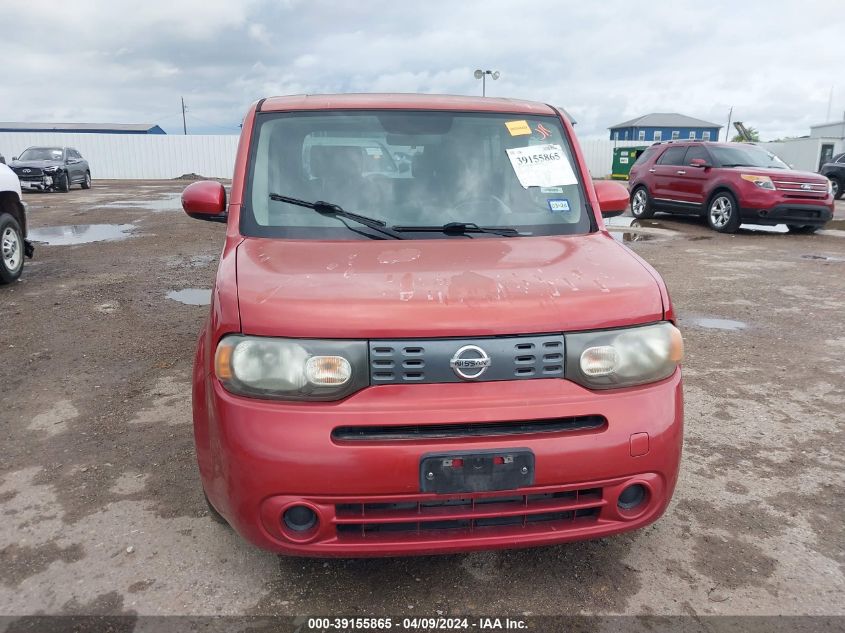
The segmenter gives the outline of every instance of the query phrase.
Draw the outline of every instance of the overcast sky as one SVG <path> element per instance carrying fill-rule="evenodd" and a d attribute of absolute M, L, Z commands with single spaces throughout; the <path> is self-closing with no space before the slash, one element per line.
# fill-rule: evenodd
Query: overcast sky
<path fill-rule="evenodd" d="M 262 96 L 311 92 L 410 92 L 480 94 L 482 85 L 472 74 L 479 67 L 501 71 L 500 80 L 488 83 L 488 95 L 526 98 L 563 106 L 575 116 L 580 136 L 607 136 L 607 126 L 650 112 L 679 112 L 726 125 L 729 107 L 734 106 L 734 118 L 760 130 L 763 140 L 809 133 L 809 125 L 825 121 L 833 85 L 832 119 L 841 119 L 845 103 L 842 44 L 845 31 L 843 0 L 760 1 L 644 0 L 567 2 L 559 0 L 453 2 L 246 0 L 84 0 L 36 3 L 0 0 L 2 35 L 0 66 L 0 121 L 148 122 L 161 124 L 168 133 L 181 133 L 180 95 L 189 106 L 188 129 L 195 133 L 234 133 L 249 103 Z"/>

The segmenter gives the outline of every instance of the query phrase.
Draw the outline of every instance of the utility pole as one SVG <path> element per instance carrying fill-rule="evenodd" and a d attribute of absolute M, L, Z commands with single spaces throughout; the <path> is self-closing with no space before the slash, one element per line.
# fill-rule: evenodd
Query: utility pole
<path fill-rule="evenodd" d="M 725 142 L 728 142 L 730 137 L 730 130 L 732 115 L 732 110 L 733 110 L 732 106 L 731 106 L 729 114 L 728 121 L 726 129 L 726 135 Z"/>
<path fill-rule="evenodd" d="M 183 117 L 183 134 L 187 136 L 186 119 L 186 108 L 185 104 L 184 99 L 185 98 L 181 97 L 182 119 Z"/>

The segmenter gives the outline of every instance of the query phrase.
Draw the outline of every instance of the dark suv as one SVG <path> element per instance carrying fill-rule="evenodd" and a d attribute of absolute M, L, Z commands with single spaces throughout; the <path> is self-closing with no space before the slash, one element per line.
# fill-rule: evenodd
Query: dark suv
<path fill-rule="evenodd" d="M 834 207 L 831 182 L 818 174 L 793 170 L 775 155 L 753 144 L 694 142 L 662 142 L 651 146 L 640 157 L 630 171 L 631 211 L 636 218 L 649 218 L 657 211 L 703 216 L 713 230 L 726 233 L 736 232 L 741 223 L 772 225 L 786 224 L 790 232 L 812 233 L 832 218 Z"/>
<path fill-rule="evenodd" d="M 845 152 L 835 156 L 821 167 L 820 173 L 830 180 L 833 194 L 835 199 L 840 199 L 845 191 Z"/>
<path fill-rule="evenodd" d="M 73 184 L 80 184 L 83 189 L 89 189 L 91 185 L 91 177 L 89 164 L 76 149 L 68 147 L 29 147 L 20 156 L 13 159 L 9 166 L 16 174 L 20 181 L 22 190 L 37 190 L 41 191 L 54 190 L 67 192 Z"/>

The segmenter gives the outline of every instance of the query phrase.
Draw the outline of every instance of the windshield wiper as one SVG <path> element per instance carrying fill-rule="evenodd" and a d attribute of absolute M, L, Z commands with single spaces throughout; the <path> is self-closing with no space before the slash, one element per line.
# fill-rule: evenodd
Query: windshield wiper
<path fill-rule="evenodd" d="M 305 200 L 281 195 L 276 193 L 270 193 L 269 196 L 271 200 L 283 202 L 311 209 L 324 216 L 349 219 L 372 229 L 377 232 L 395 239 L 405 239 L 402 235 L 390 228 L 388 228 L 386 223 L 380 220 L 351 212 L 345 210 L 337 204 L 321 201 L 310 202 Z M 349 228 L 346 223 L 342 223 Z"/>
<path fill-rule="evenodd" d="M 438 232 L 450 235 L 462 235 L 473 233 L 493 234 L 498 236 L 511 237 L 532 235 L 529 233 L 520 233 L 517 229 L 502 227 L 481 227 L 474 223 L 456 222 L 453 222 L 442 225 L 404 226 L 394 226 L 390 228 L 398 233 L 411 232 Z"/>

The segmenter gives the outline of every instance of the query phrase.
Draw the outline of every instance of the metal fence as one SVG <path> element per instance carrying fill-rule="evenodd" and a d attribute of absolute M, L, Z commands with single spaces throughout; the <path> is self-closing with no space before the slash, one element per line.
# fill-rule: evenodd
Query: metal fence
<path fill-rule="evenodd" d="M 127 135 L 105 134 L 39 133 L 0 133 L 0 153 L 8 160 L 30 146 L 71 146 L 79 150 L 89 161 L 94 179 L 169 179 L 192 173 L 215 178 L 231 178 L 238 139 L 237 135 Z M 648 142 L 616 141 L 606 139 L 582 139 L 580 143 L 590 172 L 596 178 L 607 177 L 611 172 L 613 147 L 647 146 Z M 761 145 L 780 155 L 797 169 L 808 171 L 817 171 L 821 139 L 802 139 L 783 143 L 765 143 Z M 842 141 L 836 141 L 836 151 L 843 151 Z"/>
<path fill-rule="evenodd" d="M 78 149 L 91 165 L 92 175 L 94 179 L 171 179 L 190 173 L 216 178 L 231 178 L 238 139 L 237 135 L 132 135 L 53 133 L 0 133 L 0 153 L 9 160 L 31 146 L 70 146 Z M 587 139 L 580 142 L 591 174 L 596 178 L 610 175 L 613 146 L 634 146 L 644 144 L 635 142 L 618 142 L 602 139 Z"/>
<path fill-rule="evenodd" d="M 89 161 L 93 179 L 169 179 L 192 173 L 215 178 L 232 178 L 238 135 L 191 135 L 187 136 L 51 133 L 0 133 L 0 152 L 8 161 L 28 147 L 35 146 L 68 146 L 76 148 Z"/>

